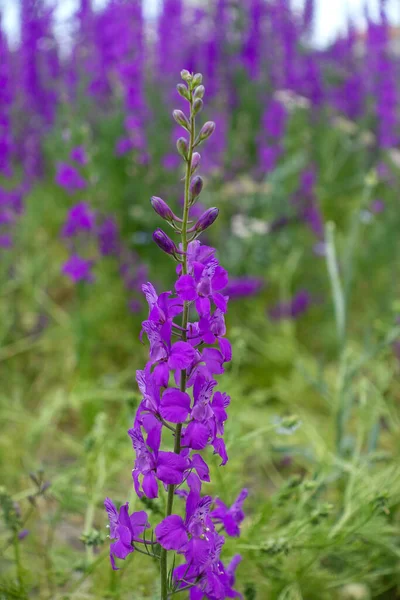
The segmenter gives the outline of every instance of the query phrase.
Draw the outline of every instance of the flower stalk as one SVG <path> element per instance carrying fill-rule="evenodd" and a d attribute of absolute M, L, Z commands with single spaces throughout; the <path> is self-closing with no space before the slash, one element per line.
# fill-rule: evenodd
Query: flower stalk
<path fill-rule="evenodd" d="M 193 80 L 188 80 L 187 99 L 190 106 L 188 151 L 186 161 L 185 178 L 184 201 L 181 234 L 181 241 L 183 257 L 182 264 L 182 273 L 187 276 L 187 260 L 188 238 L 187 233 L 189 216 L 190 200 L 190 188 L 195 135 L 195 115 L 193 109 Z M 168 576 L 167 551 L 162 547 L 160 559 L 161 593 L 161 600 L 168 600 Z M 185 342 L 187 341 L 187 331 L 189 312 L 189 301 L 184 301 L 183 312 L 181 325 L 182 329 L 181 339 Z M 170 483 L 168 490 L 166 517 L 172 515 L 175 485 Z M 181 451 L 181 440 L 182 424 L 178 423 L 175 431 L 174 452 L 179 455 Z M 186 370 L 181 370 L 180 390 L 186 393 Z"/>
<path fill-rule="evenodd" d="M 200 163 L 200 154 L 193 150 L 213 133 L 216 125 L 209 120 L 196 134 L 195 118 L 203 107 L 204 88 L 201 75 L 182 71 L 181 76 L 186 85 L 178 84 L 178 94 L 190 103 L 188 116 L 181 110 L 174 110 L 173 118 L 189 135 L 188 139 L 180 138 L 177 148 L 185 163 L 183 219 L 179 219 L 163 199 L 152 197 L 151 204 L 156 213 L 172 226 L 181 241 L 178 245 L 159 228 L 154 232 L 153 239 L 160 249 L 177 263 L 177 279 L 174 292 L 169 291 L 158 295 L 152 284 L 147 282 L 142 288 L 149 306 L 149 316 L 142 324 L 142 333 L 150 340 L 149 360 L 143 370 L 138 370 L 136 378 L 142 397 L 133 425 L 129 431 L 136 457 L 132 475 L 137 496 L 151 499 L 159 497 L 159 481 L 167 491 L 165 518 L 153 528 L 151 542 L 146 543 L 145 530 L 151 527 L 146 513 L 142 511 L 129 515 L 127 503 L 118 510 L 110 500 L 105 500 L 110 526 L 110 557 L 113 568 L 117 569 L 115 558 L 124 560 L 133 551 L 159 557 L 152 549 L 154 542 L 160 546 L 160 600 L 168 600 L 173 595 L 191 589 L 195 595 L 217 600 L 239 596 L 233 588 L 235 579 L 234 572 L 241 559 L 237 555 L 226 568 L 219 557 L 225 540 L 221 530 L 232 536 L 238 536 L 243 518 L 242 505 L 248 491 L 243 490 L 231 508 L 208 495 L 201 496 L 202 483 L 210 481 L 209 468 L 200 451 L 210 447 L 222 458 L 221 466 L 226 464 L 228 458 L 223 437 L 230 397 L 214 389 L 218 384 L 214 376 L 224 372 L 224 365 L 231 360 L 231 345 L 226 338 L 225 315 L 229 298 L 222 293 L 228 282 L 228 274 L 219 264 L 213 248 L 201 244 L 197 237 L 218 218 L 218 208 L 207 209 L 194 224 L 190 219 L 190 210 L 202 191 L 203 181 L 196 173 Z M 185 517 L 176 514 L 174 504 L 175 495 L 185 499 Z M 160 450 L 163 434 L 170 439 L 173 434 L 173 451 Z M 185 561 L 174 560 L 172 569 L 168 569 L 168 554 L 172 550 Z"/>

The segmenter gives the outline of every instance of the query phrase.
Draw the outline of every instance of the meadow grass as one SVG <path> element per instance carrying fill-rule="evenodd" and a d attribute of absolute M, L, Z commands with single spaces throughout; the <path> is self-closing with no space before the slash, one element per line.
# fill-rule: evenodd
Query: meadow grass
<path fill-rule="evenodd" d="M 364 276 L 359 270 L 359 242 L 351 220 L 349 228 L 328 235 L 330 249 L 317 266 L 326 301 L 299 321 L 271 323 L 264 313 L 271 291 L 268 286 L 259 296 L 233 303 L 228 322 L 235 358 L 223 381 L 233 401 L 225 435 L 230 459 L 226 468 L 220 468 L 215 457 L 209 458 L 212 467 L 209 493 L 223 494 L 224 500 L 231 503 L 244 484 L 250 491 L 241 539 L 226 541 L 227 556 L 239 551 L 244 557 L 237 582 L 246 599 L 396 598 L 400 557 L 398 511 L 400 498 L 398 384 L 398 365 L 391 347 L 400 332 L 383 317 L 360 328 L 359 306 L 363 307 Z M 16 577 L 16 554 L 9 526 L 3 522 L 0 598 L 114 598 L 157 599 L 157 564 L 136 553 L 117 574 L 109 569 L 103 501 L 106 494 L 122 502 L 131 480 L 133 453 L 126 433 L 139 400 L 133 376 L 143 362 L 146 350 L 138 341 L 140 316 L 128 315 L 123 294 L 111 265 L 102 265 L 94 288 L 73 289 L 58 273 L 64 252 L 57 235 L 59 224 L 56 213 L 46 208 L 53 202 L 52 190 L 38 187 L 22 220 L 15 273 L 3 286 L 0 364 L 3 384 L 0 397 L 1 420 L 4 425 L 0 441 L 2 497 L 18 502 L 29 534 L 17 544 L 21 586 Z M 301 253 L 292 249 L 270 282 L 285 294 L 302 263 Z M 29 502 L 36 489 L 29 473 L 37 473 L 51 484 L 45 495 Z M 145 509 L 164 514 L 163 499 L 148 502 Z M 129 500 L 133 510 L 142 508 L 133 491 Z M 386 280 L 378 259 L 375 281 Z M 337 267 L 345 252 L 350 253 L 344 270 Z M 352 284 L 346 288 L 346 272 Z"/>

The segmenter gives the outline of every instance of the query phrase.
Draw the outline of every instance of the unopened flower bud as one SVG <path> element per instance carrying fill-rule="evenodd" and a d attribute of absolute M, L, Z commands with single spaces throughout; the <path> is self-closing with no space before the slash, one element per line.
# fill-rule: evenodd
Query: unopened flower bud
<path fill-rule="evenodd" d="M 208 121 L 203 125 L 202 129 L 201 129 L 196 142 L 198 144 L 207 139 L 212 135 L 215 130 L 215 123 L 211 121 Z"/>
<path fill-rule="evenodd" d="M 199 85 L 194 92 L 194 94 L 193 95 L 196 100 L 197 98 L 202 99 L 204 96 L 205 92 L 205 88 L 203 85 Z"/>
<path fill-rule="evenodd" d="M 192 109 L 193 115 L 196 116 L 202 110 L 203 106 L 203 101 L 199 98 L 194 101 Z"/>
<path fill-rule="evenodd" d="M 152 235 L 154 241 L 158 246 L 162 250 L 167 254 L 175 256 L 178 252 L 177 248 L 173 241 L 169 238 L 165 232 L 159 228 L 154 231 L 153 236 Z"/>
<path fill-rule="evenodd" d="M 182 137 L 177 140 L 176 146 L 179 153 L 184 159 L 186 159 L 188 154 L 188 147 L 187 140 Z"/>
<path fill-rule="evenodd" d="M 214 223 L 217 218 L 219 213 L 219 208 L 214 207 L 205 211 L 200 217 L 195 225 L 192 229 L 198 233 L 204 231 Z"/>
<path fill-rule="evenodd" d="M 158 197 L 153 196 L 151 199 L 151 204 L 155 212 L 162 218 L 168 221 L 174 220 L 174 214 L 168 205 L 165 201 Z"/>
<path fill-rule="evenodd" d="M 178 85 L 177 83 L 177 90 L 180 96 L 188 100 L 190 99 L 190 95 L 188 90 L 186 86 L 183 84 L 179 83 Z"/>
<path fill-rule="evenodd" d="M 183 80 L 187 82 L 191 81 L 192 80 L 192 76 L 190 72 L 188 70 L 184 69 L 183 69 L 180 74 L 182 79 Z"/>
<path fill-rule="evenodd" d="M 196 152 L 194 152 L 192 156 L 191 173 L 189 174 L 193 175 L 199 166 L 201 160 L 201 156 L 200 153 Z"/>
<path fill-rule="evenodd" d="M 195 88 L 200 85 L 201 85 L 203 78 L 201 73 L 196 73 L 192 78 L 192 87 Z"/>
<path fill-rule="evenodd" d="M 177 109 L 173 111 L 173 117 L 176 122 L 183 127 L 189 131 L 190 127 L 189 121 L 185 114 L 181 110 Z"/>
<path fill-rule="evenodd" d="M 192 179 L 190 186 L 190 192 L 191 202 L 193 203 L 195 199 L 199 196 L 202 190 L 203 186 L 203 179 L 199 176 L 197 176 Z"/>

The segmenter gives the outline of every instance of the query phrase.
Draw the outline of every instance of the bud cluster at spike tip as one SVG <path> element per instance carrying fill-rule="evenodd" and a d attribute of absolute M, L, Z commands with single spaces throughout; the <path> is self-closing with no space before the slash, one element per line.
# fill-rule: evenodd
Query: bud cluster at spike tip
<path fill-rule="evenodd" d="M 244 518 L 243 504 L 248 494 L 244 488 L 230 508 L 221 500 L 202 494 L 203 484 L 211 481 L 207 459 L 210 451 L 219 456 L 221 467 L 229 461 L 224 440 L 224 429 L 231 397 L 219 390 L 216 376 L 223 374 L 232 357 L 231 345 L 226 336 L 225 316 L 229 298 L 222 292 L 228 286 L 228 273 L 218 262 L 215 249 L 204 245 L 197 239 L 198 235 L 213 224 L 218 216 L 218 208 L 208 208 L 189 229 L 187 208 L 201 193 L 203 182 L 199 176 L 191 177 L 200 163 L 200 154 L 192 152 L 196 141 L 190 137 L 186 158 L 185 199 L 184 218 L 179 220 L 182 242 L 178 245 L 159 228 L 154 232 L 153 239 L 158 246 L 177 261 L 177 278 L 173 290 L 158 293 L 151 282 L 144 284 L 143 289 L 149 308 L 148 318 L 142 322 L 141 339 L 147 337 L 149 344 L 149 358 L 144 368 L 137 371 L 136 379 L 142 397 L 129 433 L 135 455 L 132 475 L 135 490 L 139 498 L 155 499 L 168 488 L 169 498 L 172 491 L 171 509 L 160 522 L 151 524 L 156 542 L 161 546 L 161 565 L 169 550 L 183 557 L 173 571 L 174 590 L 191 585 L 191 597 L 215 600 L 241 596 L 234 590 L 235 570 L 241 559 L 237 554 L 227 566 L 222 563 L 221 554 L 226 536 L 240 536 L 240 526 Z M 110 520 L 110 555 L 112 566 L 116 568 L 116 559 L 124 559 L 143 542 L 144 530 L 150 526 L 144 511 L 129 515 L 127 503 L 117 510 L 110 500 L 106 499 L 105 506 Z M 203 78 L 183 70 L 182 78 L 187 84 L 190 111 L 189 127 L 193 118 L 194 91 Z M 178 220 L 171 208 L 161 198 L 153 197 L 150 201 L 157 215 L 170 222 Z M 209 121 L 206 129 L 210 136 L 215 126 Z M 172 508 L 174 496 L 181 506 Z M 162 598 L 170 597 L 163 586 Z M 178 88 L 179 95 L 186 97 L 182 89 Z"/>

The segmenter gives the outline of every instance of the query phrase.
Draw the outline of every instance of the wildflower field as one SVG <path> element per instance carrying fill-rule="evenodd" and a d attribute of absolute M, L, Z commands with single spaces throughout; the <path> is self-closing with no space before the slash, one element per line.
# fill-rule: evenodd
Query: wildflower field
<path fill-rule="evenodd" d="M 83 0 L 62 27 L 55 17 L 56 1 L 15 0 L 19 5 L 19 34 L 13 37 L 0 27 L 0 599 L 91 600 L 225 600 L 359 600 L 400 598 L 400 208 L 400 52 L 397 29 L 389 22 L 385 0 L 377 0 L 375 14 L 366 13 L 362 31 L 349 21 L 347 28 L 322 49 L 313 43 L 314 0 L 292 5 L 291 0 L 162 0 L 156 17 L 148 17 L 146 0 L 110 0 L 97 7 Z"/>

